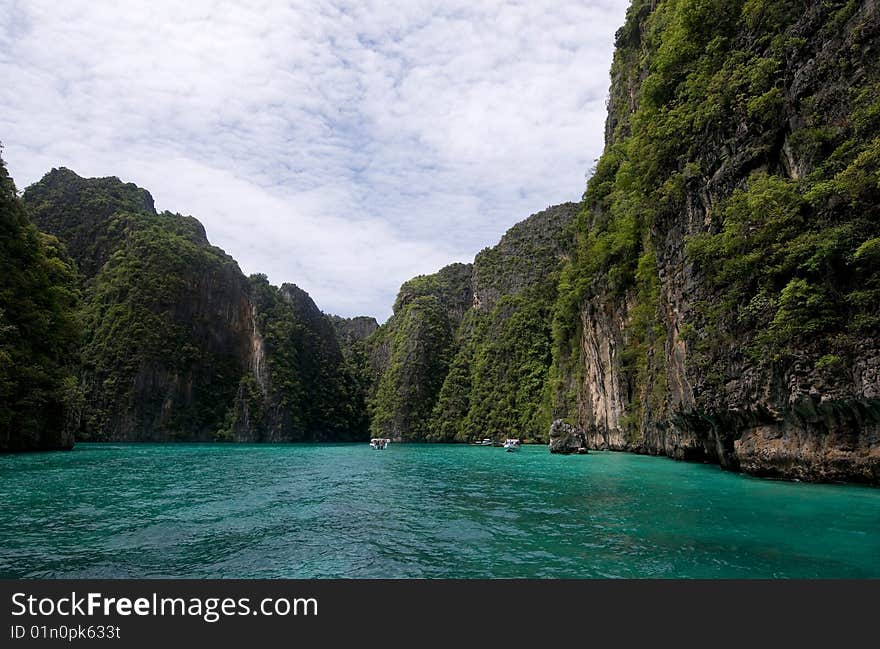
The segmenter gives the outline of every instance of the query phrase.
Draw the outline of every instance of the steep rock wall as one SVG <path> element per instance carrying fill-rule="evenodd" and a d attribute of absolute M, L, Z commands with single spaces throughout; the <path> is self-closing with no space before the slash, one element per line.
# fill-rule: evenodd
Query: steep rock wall
<path fill-rule="evenodd" d="M 544 384 L 551 361 L 551 319 L 559 266 L 570 248 L 571 234 L 569 228 L 580 206 L 572 202 L 550 207 L 513 226 L 494 247 L 483 249 L 471 264 L 454 264 L 433 275 L 414 278 L 401 287 L 392 318 L 368 339 L 374 388 L 370 399 L 374 434 L 427 441 L 464 441 L 509 435 L 539 439 L 545 437 L 550 414 L 545 406 Z"/>
<path fill-rule="evenodd" d="M 290 284 L 275 290 L 261 275 L 247 280 L 231 257 L 209 243 L 203 226 L 193 217 L 155 211 L 149 192 L 114 178 L 85 179 L 66 169 L 56 169 L 26 191 L 23 199 L 39 226 L 63 240 L 79 267 L 84 298 L 81 313 L 85 328 L 81 372 L 84 400 L 76 436 L 83 440 L 145 441 L 201 440 L 290 441 L 306 439 L 348 439 L 365 431 L 366 408 L 361 384 L 345 364 L 331 323 L 305 292 Z"/>
<path fill-rule="evenodd" d="M 74 442 L 74 433 L 81 415 L 81 391 L 75 374 L 80 330 L 75 314 L 78 297 L 76 275 L 71 261 L 56 238 L 39 232 L 30 221 L 3 160 L 0 156 L 0 453 L 43 450 L 70 449 Z"/>
<path fill-rule="evenodd" d="M 571 285 L 557 305 L 553 414 L 582 426 L 592 447 L 661 454 L 681 459 L 716 462 L 730 469 L 783 478 L 880 482 L 877 316 L 879 312 L 877 222 L 862 215 L 878 212 L 880 109 L 877 2 L 825 3 L 688 2 L 669 0 L 653 3 L 635 1 L 617 38 L 605 152 L 588 187 L 576 254 L 562 276 Z"/>

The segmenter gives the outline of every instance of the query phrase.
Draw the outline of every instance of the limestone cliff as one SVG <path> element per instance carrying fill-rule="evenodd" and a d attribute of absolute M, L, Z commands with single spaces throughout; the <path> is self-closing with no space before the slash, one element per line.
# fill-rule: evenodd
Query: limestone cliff
<path fill-rule="evenodd" d="M 250 291 L 258 340 L 253 348 L 250 366 L 261 370 L 243 375 L 233 406 L 227 415 L 220 437 L 242 441 L 276 442 L 291 441 L 337 441 L 363 439 L 367 432 L 365 390 L 361 379 L 344 357 L 331 320 L 321 312 L 307 293 L 293 284 L 285 284 L 278 288 L 271 286 L 265 276 L 255 275 L 250 278 Z"/>
<path fill-rule="evenodd" d="M 515 435 L 542 439 L 549 421 L 544 404 L 544 384 L 551 359 L 551 318 L 559 266 L 572 241 L 568 228 L 580 206 L 569 203 L 548 208 L 512 227 L 495 247 L 483 249 L 472 264 L 453 264 L 434 275 L 415 278 L 401 286 L 392 318 L 369 339 L 375 383 L 371 404 L 374 434 L 428 441 L 462 441 L 489 436 Z"/>
<path fill-rule="evenodd" d="M 348 438 L 365 429 L 363 397 L 352 390 L 332 324 L 305 293 L 291 284 L 275 290 L 260 276 L 247 280 L 231 257 L 209 243 L 203 226 L 194 218 L 166 212 L 156 213 L 149 192 L 115 178 L 83 179 L 68 169 L 53 170 L 24 193 L 24 200 L 38 226 L 65 242 L 79 269 L 84 296 L 81 314 L 84 327 L 81 374 L 85 402 L 77 436 L 81 440 L 147 441 L 228 439 L 239 441 L 277 441 Z"/>
<path fill-rule="evenodd" d="M 75 313 L 79 293 L 72 263 L 57 238 L 39 232 L 30 221 L 2 158 L 0 158 L 0 452 L 64 449 L 73 447 L 75 430 L 81 413 L 81 391 L 75 373 L 79 328 Z"/>
<path fill-rule="evenodd" d="M 552 354 L 552 312 L 557 290 L 559 268 L 571 248 L 571 224 L 580 207 L 572 202 L 546 208 L 510 228 L 497 245 L 478 253 L 473 266 L 473 306 L 458 331 L 456 352 L 432 413 L 430 439 L 438 441 L 467 441 L 488 436 L 499 438 L 508 436 L 545 440 L 550 420 L 545 397 L 545 387 Z"/>
<path fill-rule="evenodd" d="M 635 0 L 617 40 L 604 153 L 589 184 L 572 261 L 564 268 L 555 324 L 553 414 L 582 426 L 592 447 L 628 450 L 710 462 L 760 475 L 802 479 L 880 482 L 880 320 L 880 225 L 874 216 L 880 207 L 880 11 L 875 1 L 770 3 L 713 0 L 705 3 Z"/>
<path fill-rule="evenodd" d="M 337 339 L 343 354 L 348 358 L 358 350 L 363 349 L 365 340 L 371 336 L 379 327 L 377 319 L 367 316 L 358 316 L 351 318 L 344 318 L 339 316 L 331 315 L 329 318 L 335 330 Z"/>
<path fill-rule="evenodd" d="M 455 333 L 473 301 L 472 269 L 471 264 L 451 264 L 433 275 L 415 277 L 402 285 L 395 302 L 393 315 L 368 340 L 370 374 L 372 378 L 370 399 L 371 431 L 374 435 L 399 439 L 422 440 L 426 438 L 431 410 L 437 398 L 454 352 Z"/>

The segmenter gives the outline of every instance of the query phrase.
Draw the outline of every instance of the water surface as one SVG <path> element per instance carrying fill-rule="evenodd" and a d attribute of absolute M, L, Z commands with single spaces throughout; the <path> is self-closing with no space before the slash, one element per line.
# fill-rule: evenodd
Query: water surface
<path fill-rule="evenodd" d="M 526 447 L 517 453 L 471 446 L 392 444 L 387 451 L 373 451 L 366 445 L 305 445 L 79 444 L 73 451 L 0 456 L 0 577 L 185 577 L 189 578 L 434 577 L 467 578 L 498 577 L 691 577 L 695 578 L 822 577 L 880 577 L 880 489 L 853 486 L 800 484 L 763 480 L 725 472 L 716 467 L 620 453 L 596 453 L 586 456 L 551 456 L 545 447 Z"/>

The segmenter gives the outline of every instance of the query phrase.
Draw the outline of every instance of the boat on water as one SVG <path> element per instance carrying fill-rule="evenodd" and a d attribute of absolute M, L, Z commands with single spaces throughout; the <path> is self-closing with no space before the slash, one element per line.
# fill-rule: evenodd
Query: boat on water
<path fill-rule="evenodd" d="M 376 450 L 385 450 L 391 441 L 389 438 L 372 438 L 370 441 L 370 447 Z"/>
<path fill-rule="evenodd" d="M 518 438 L 509 438 L 504 441 L 503 446 L 506 452 L 513 452 L 519 450 L 521 442 Z"/>
<path fill-rule="evenodd" d="M 480 446 L 492 446 L 494 441 L 490 438 L 484 438 L 481 440 L 479 440 L 472 443 L 473 445 Z"/>

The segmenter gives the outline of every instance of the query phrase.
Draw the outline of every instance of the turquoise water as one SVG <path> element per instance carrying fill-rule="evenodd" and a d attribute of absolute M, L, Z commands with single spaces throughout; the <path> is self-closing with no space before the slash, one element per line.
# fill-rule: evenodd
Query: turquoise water
<path fill-rule="evenodd" d="M 288 577 L 687 577 L 710 578 L 793 577 L 880 577 L 880 488 L 774 482 L 725 472 L 715 467 L 619 453 L 597 453 L 586 456 L 551 456 L 544 447 L 526 447 L 516 454 L 482 447 L 392 444 L 387 451 L 373 451 L 366 445 L 159 445 L 79 444 L 73 452 L 0 456 L 0 577 Z"/>

